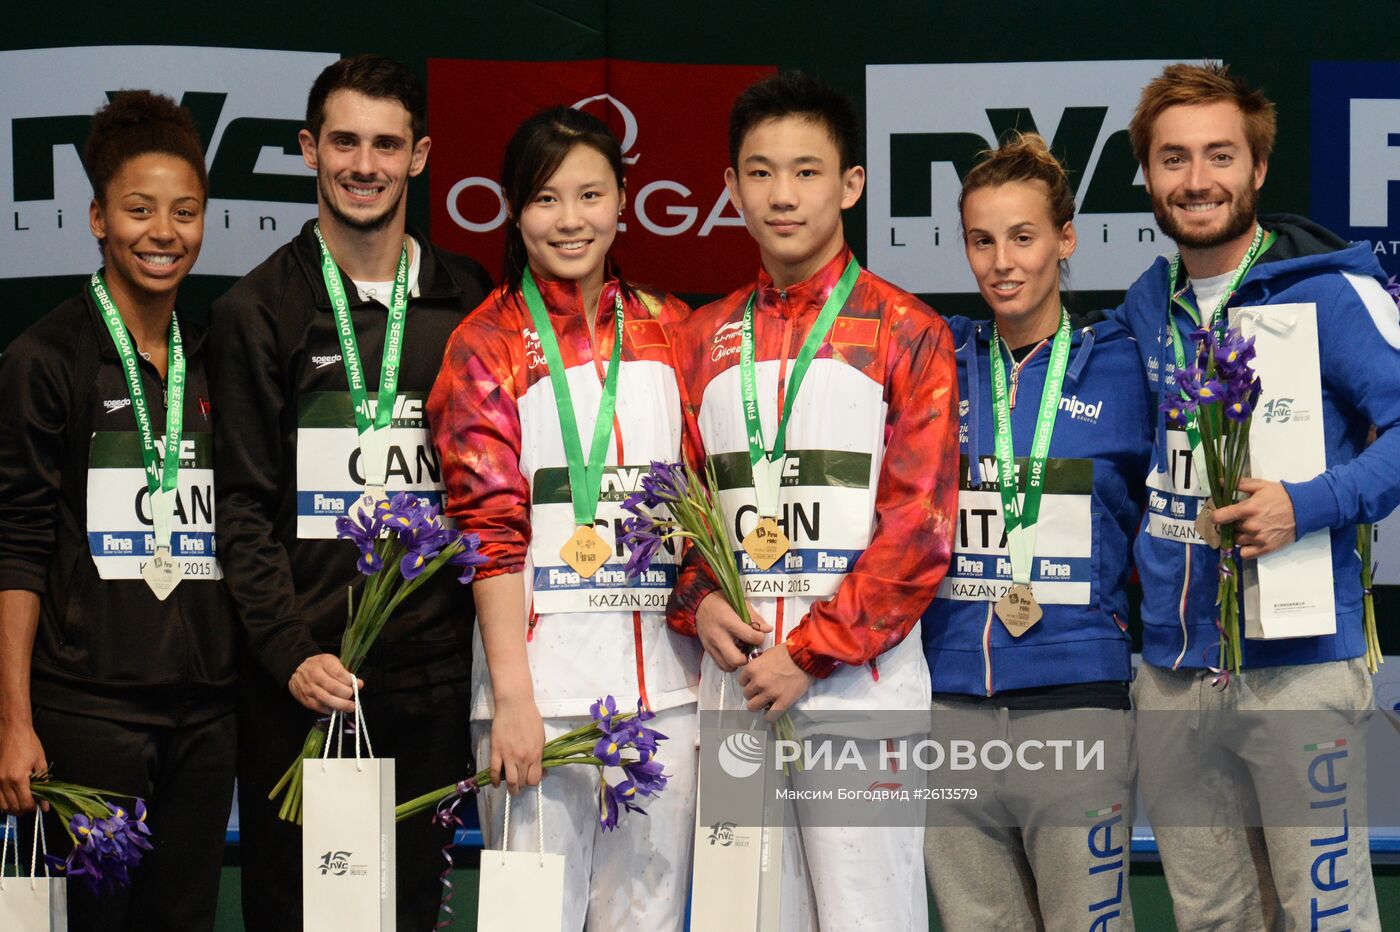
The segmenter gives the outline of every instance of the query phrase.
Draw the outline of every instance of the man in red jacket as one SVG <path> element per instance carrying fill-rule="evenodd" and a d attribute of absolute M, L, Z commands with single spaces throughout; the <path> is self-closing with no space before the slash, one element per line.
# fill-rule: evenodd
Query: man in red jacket
<path fill-rule="evenodd" d="M 943 319 L 915 298 L 860 268 L 845 243 L 841 212 L 859 201 L 865 174 L 858 162 L 859 119 L 849 98 L 801 73 L 783 73 L 754 84 L 738 97 L 731 114 L 729 192 L 761 250 L 762 266 L 755 282 L 696 312 L 678 328 L 677 347 L 690 450 L 714 464 L 726 524 L 758 627 L 743 624 L 692 549 L 667 609 L 671 627 L 697 636 L 705 650 L 700 707 L 767 709 L 771 720 L 784 711 L 927 710 L 932 693 L 917 626 L 949 563 L 957 495 L 957 379 L 951 337 Z M 804 826 L 800 837 L 822 929 L 927 929 L 921 824 L 889 828 Z M 799 921 L 785 907 L 784 928 Z M 879 742 L 866 738 L 871 762 Z"/>

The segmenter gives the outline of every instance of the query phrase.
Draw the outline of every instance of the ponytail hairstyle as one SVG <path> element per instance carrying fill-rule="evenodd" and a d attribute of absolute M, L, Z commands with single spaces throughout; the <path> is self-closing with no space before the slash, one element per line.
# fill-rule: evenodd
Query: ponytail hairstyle
<path fill-rule="evenodd" d="M 958 202 L 960 215 L 966 195 L 981 188 L 998 186 L 1012 182 L 1042 181 L 1048 190 L 1047 206 L 1057 231 L 1074 219 L 1076 204 L 1065 169 L 1050 151 L 1043 137 L 1033 132 L 1021 133 L 1015 132 L 998 148 L 981 153 L 984 158 L 965 176 Z"/>
<path fill-rule="evenodd" d="M 586 145 L 600 153 L 611 167 L 620 192 L 625 188 L 623 155 L 620 142 L 603 121 L 591 114 L 567 106 L 557 106 L 542 111 L 527 119 L 519 126 L 507 144 L 501 172 L 501 184 L 510 219 L 506 228 L 503 277 L 509 295 L 518 293 L 528 264 L 527 250 L 518 224 L 522 212 L 535 198 L 575 146 Z M 605 274 L 610 272 L 617 277 L 623 296 L 628 299 L 633 297 L 632 290 L 622 278 L 621 271 L 610 254 L 606 261 Z"/>

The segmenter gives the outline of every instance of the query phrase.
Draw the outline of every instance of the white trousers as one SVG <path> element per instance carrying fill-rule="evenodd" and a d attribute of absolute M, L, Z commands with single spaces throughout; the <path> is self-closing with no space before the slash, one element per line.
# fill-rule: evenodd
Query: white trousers
<path fill-rule="evenodd" d="M 660 746 L 656 758 L 664 764 L 669 784 L 657 799 L 640 801 L 647 815 L 624 814 L 615 830 L 604 832 L 599 822 L 600 775 L 596 767 L 573 765 L 551 769 L 541 784 L 545 852 L 565 857 L 564 932 L 682 932 L 690 881 L 695 811 L 696 768 L 696 705 L 688 704 L 659 712 L 648 725 L 669 737 Z M 512 798 L 510 851 L 537 851 L 539 834 L 533 788 Z M 499 848 L 506 790 L 505 786 L 484 789 L 477 801 L 486 849 Z M 472 734 L 478 760 L 489 762 L 491 721 L 473 721 Z M 544 718 L 546 741 L 588 722 L 586 717 Z M 614 782 L 622 779 L 620 769 L 604 772 Z"/>

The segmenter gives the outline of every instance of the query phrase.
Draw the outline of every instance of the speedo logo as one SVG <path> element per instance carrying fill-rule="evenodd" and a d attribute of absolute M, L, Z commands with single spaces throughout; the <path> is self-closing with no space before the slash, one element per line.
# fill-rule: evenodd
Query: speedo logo
<path fill-rule="evenodd" d="M 315 355 L 311 357 L 311 361 L 316 369 L 321 369 L 342 361 L 342 354 L 335 354 L 333 355 Z"/>
<path fill-rule="evenodd" d="M 1077 420 L 1096 425 L 1102 411 L 1103 401 L 1091 404 L 1080 401 L 1076 396 L 1072 395 L 1068 397 L 1062 397 L 1059 406 L 1059 410 L 1068 413 L 1072 420 Z"/>
<path fill-rule="evenodd" d="M 108 414 L 131 406 L 131 398 L 107 399 L 103 401 L 104 408 Z"/>
<path fill-rule="evenodd" d="M 717 362 L 729 355 L 740 352 L 741 347 L 742 321 L 733 321 L 722 325 L 716 330 L 712 342 L 711 360 Z"/>

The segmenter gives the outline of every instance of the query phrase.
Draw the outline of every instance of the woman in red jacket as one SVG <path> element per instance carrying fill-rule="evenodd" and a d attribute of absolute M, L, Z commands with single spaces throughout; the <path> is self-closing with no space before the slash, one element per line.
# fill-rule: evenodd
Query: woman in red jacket
<path fill-rule="evenodd" d="M 485 557 L 474 585 L 479 623 L 475 640 L 473 730 L 479 757 L 513 791 L 539 785 L 545 850 L 566 855 L 565 929 L 681 929 L 687 889 L 694 815 L 697 646 L 666 628 L 663 609 L 675 579 L 675 555 L 664 552 L 641 578 L 627 579 L 620 537 L 623 500 L 634 491 L 651 460 L 678 461 L 683 420 L 667 329 L 688 311 L 676 298 L 635 287 L 622 278 L 609 255 L 626 201 L 620 145 L 603 123 L 588 114 L 561 106 L 535 115 L 520 126 L 507 147 L 501 178 L 509 212 L 504 283 L 453 333 L 428 411 L 442 463 L 447 513 L 479 535 Z M 600 773 L 589 767 L 561 768 L 541 783 L 543 742 L 585 723 L 596 700 L 609 694 L 657 713 L 652 726 L 669 737 L 658 755 L 670 783 L 648 806 L 646 831 L 632 825 L 612 834 L 599 818 Z M 538 838 L 533 792 L 513 815 L 512 849 L 535 850 Z M 506 797 L 499 788 L 482 794 L 480 812 L 489 840 L 502 820 Z"/>

